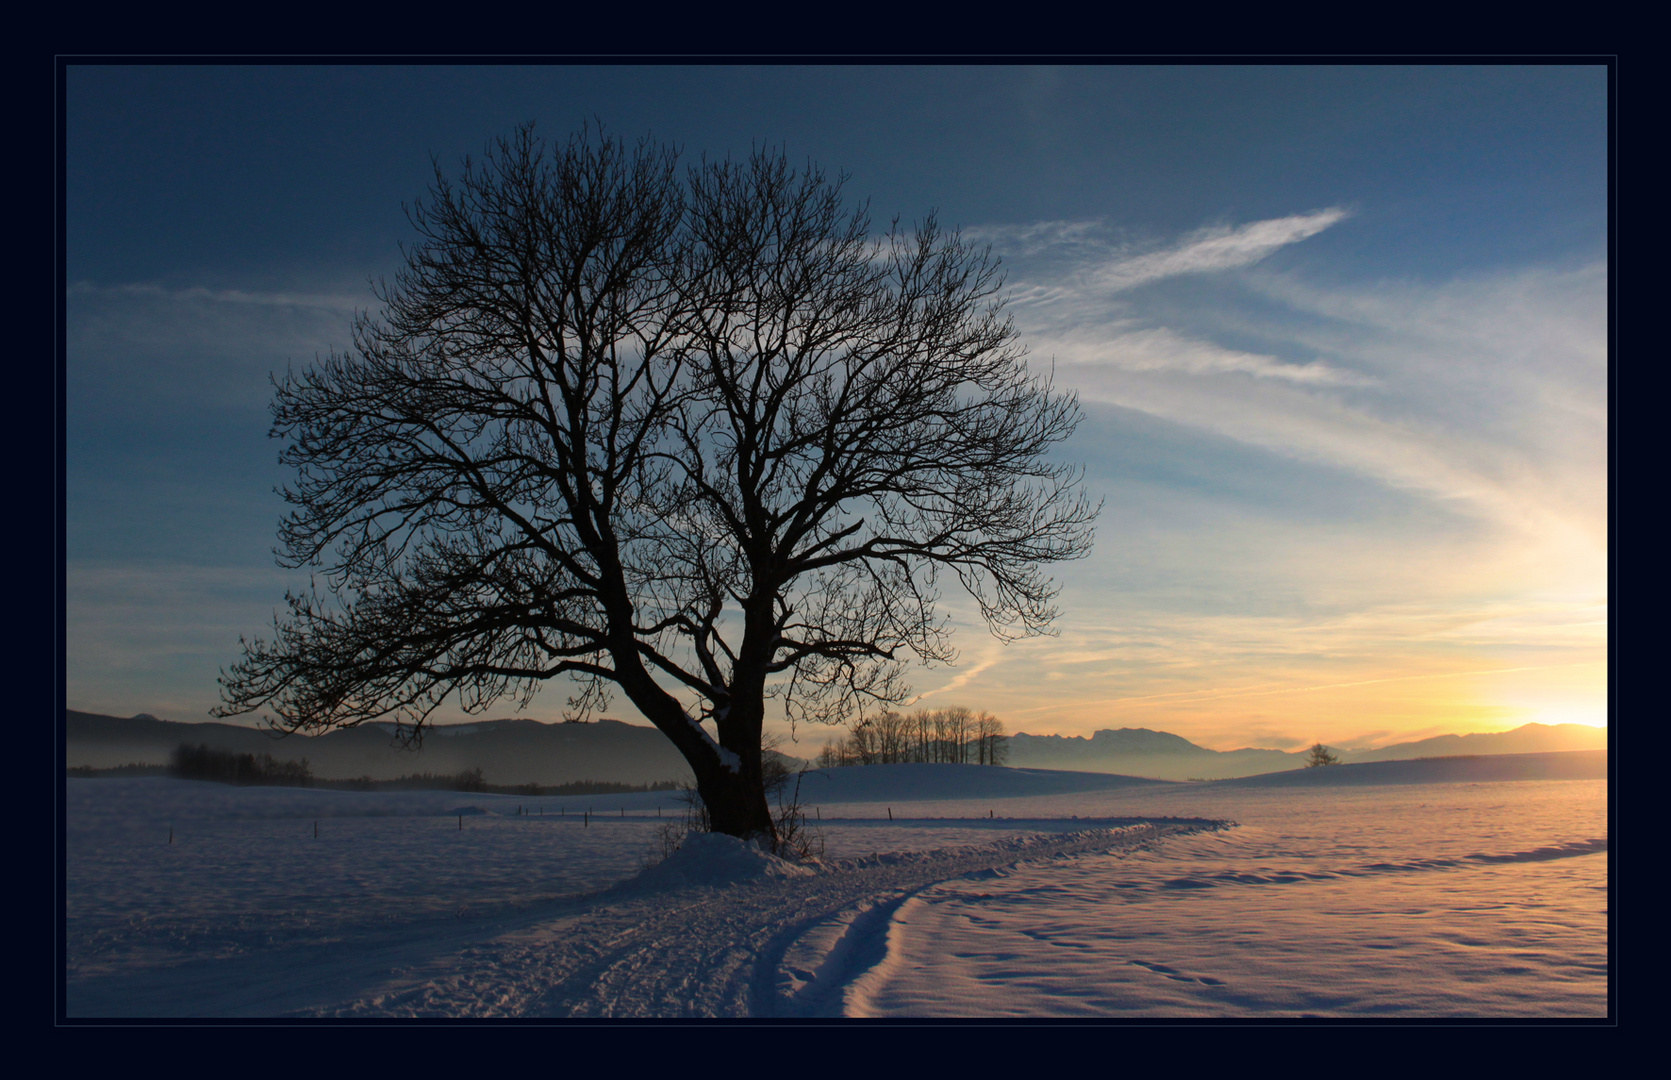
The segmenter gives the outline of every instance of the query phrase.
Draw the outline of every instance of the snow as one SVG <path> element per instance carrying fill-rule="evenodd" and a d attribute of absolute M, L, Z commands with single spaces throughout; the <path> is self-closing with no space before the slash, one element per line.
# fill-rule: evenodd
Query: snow
<path fill-rule="evenodd" d="M 684 718 L 686 723 L 697 732 L 717 757 L 722 767 L 734 773 L 740 772 L 741 762 L 734 752 L 720 745 L 702 726 L 698 719 L 686 713 Z M 721 719 L 728 711 L 728 707 L 722 707 L 717 714 Z"/>
<path fill-rule="evenodd" d="M 802 795 L 827 846 L 823 860 L 796 865 L 726 836 L 693 836 L 660 865 L 663 832 L 684 810 L 670 793 L 561 798 L 233 787 L 160 778 L 68 780 L 65 810 L 66 1003 L 69 1017 L 349 1016 L 1152 1017 L 1596 1017 L 1607 1016 L 1607 788 L 1604 780 L 1349 784 L 1318 787 L 1143 783 L 1094 774 L 915 765 L 842 769 L 804 779 Z"/>
<path fill-rule="evenodd" d="M 964 765 L 915 763 L 839 768 L 809 772 L 801 779 L 800 796 L 804 803 L 913 802 L 928 800 L 989 799 L 1007 796 L 1036 796 L 1165 786 L 1166 782 L 1107 774 L 1038 769 L 973 767 Z"/>
<path fill-rule="evenodd" d="M 814 868 L 789 862 L 771 854 L 759 845 L 721 834 L 689 834 L 673 854 L 619 887 L 622 891 L 649 892 L 672 890 L 694 886 L 718 886 L 816 875 Z"/>

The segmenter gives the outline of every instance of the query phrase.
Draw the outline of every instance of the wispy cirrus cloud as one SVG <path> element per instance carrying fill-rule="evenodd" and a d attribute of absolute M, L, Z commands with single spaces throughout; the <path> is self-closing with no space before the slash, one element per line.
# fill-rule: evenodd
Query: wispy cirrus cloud
<path fill-rule="evenodd" d="M 268 565 L 162 565 L 72 560 L 66 564 L 64 581 L 67 706 L 73 709 L 129 716 L 139 705 L 179 719 L 206 719 L 208 710 L 217 703 L 216 676 L 221 669 L 239 658 L 239 635 L 269 632 L 275 603 L 287 587 L 305 587 L 305 576 Z"/>
<path fill-rule="evenodd" d="M 1249 267 L 1286 247 L 1318 234 L 1350 216 L 1348 209 L 1334 207 L 1238 225 L 1218 224 L 1204 226 L 1170 242 L 1139 243 L 1111 235 L 1112 231 L 1101 219 L 976 226 L 963 230 L 964 238 L 989 245 L 1007 259 L 1044 257 L 1071 265 L 1077 289 L 1089 289 L 1108 295 L 1169 278 Z"/>
<path fill-rule="evenodd" d="M 1099 218 L 1075 221 L 1061 220 L 1020 224 L 1004 224 L 973 226 L 960 230 L 963 239 L 991 246 L 1006 255 L 1032 256 L 1047 252 L 1058 254 L 1076 249 L 1097 253 L 1105 257 L 1110 245 L 1107 224 Z"/>
<path fill-rule="evenodd" d="M 1599 472 L 1605 468 L 1605 268 L 1596 264 L 1564 269 L 1530 268 L 1437 282 L 1401 281 L 1329 286 L 1249 267 L 1280 248 L 1315 235 L 1348 216 L 1339 208 L 1232 226 L 1211 226 L 1139 255 L 1112 244 L 1096 259 L 1085 254 L 1096 230 L 1058 221 L 992 231 L 996 242 L 1010 235 L 1027 250 L 1011 298 L 1017 322 L 1034 355 L 1053 364 L 1057 379 L 1089 400 L 1120 406 L 1299 460 L 1327 464 L 1546 537 L 1568 536 L 1581 519 L 1598 522 Z M 1169 303 L 1167 293 L 1133 292 L 1133 286 L 1179 275 L 1241 270 L 1211 286 L 1220 302 Z"/>
<path fill-rule="evenodd" d="M 1327 361 L 1318 353 L 1299 359 L 1217 343 L 1177 326 L 1159 325 L 1139 297 L 1124 295 L 1142 285 L 1188 275 L 1203 275 L 1249 267 L 1284 247 L 1313 236 L 1348 216 L 1342 208 L 1236 225 L 1206 226 L 1170 243 L 1143 246 L 1111 239 L 1102 221 L 1056 221 L 970 230 L 1020 265 L 1007 297 L 1034 350 L 1060 362 L 1089 364 L 1132 373 L 1174 372 L 1201 376 L 1232 374 L 1318 387 L 1375 385 L 1374 377 Z"/>
<path fill-rule="evenodd" d="M 1113 336 L 1089 335 L 1053 340 L 1051 352 L 1059 362 L 1087 364 L 1130 373 L 1174 372 L 1189 375 L 1238 374 L 1309 386 L 1374 386 L 1378 380 L 1359 372 L 1333 365 L 1320 358 L 1298 363 L 1286 361 L 1278 357 L 1220 346 L 1211 342 L 1192 338 L 1164 326 L 1113 332 Z"/>
<path fill-rule="evenodd" d="M 68 291 L 75 296 L 114 296 L 199 303 L 242 304 L 278 307 L 314 308 L 351 313 L 365 305 L 365 298 L 346 294 L 240 290 L 236 289 L 212 289 L 202 286 L 171 288 L 152 282 L 128 283 L 107 286 L 85 281 L 71 283 Z"/>
<path fill-rule="evenodd" d="M 1161 249 L 1134 254 L 1119 253 L 1095 270 L 1090 280 L 1092 286 L 1111 293 L 1126 290 L 1166 278 L 1213 272 L 1251 266 L 1284 247 L 1312 237 L 1347 217 L 1349 212 L 1339 207 L 1235 226 L 1219 225 L 1204 227 Z"/>
<path fill-rule="evenodd" d="M 1359 735 L 1367 723 L 1404 733 L 1434 722 L 1449 731 L 1604 717 L 1607 528 L 1606 267 L 1600 263 L 1502 268 L 1438 279 L 1330 281 L 1313 270 L 1272 270 L 1261 260 L 1344 219 L 1336 210 L 1196 231 L 1142 251 L 1112 239 L 1100 223 L 1047 222 L 986 232 L 1011 269 L 1011 313 L 1037 364 L 1086 402 L 1112 406 L 1077 447 L 1110 500 L 1077 604 L 1065 598 L 1060 638 L 1015 643 L 995 665 L 984 656 L 954 688 L 1030 725 L 1073 732 L 1131 723 L 1245 740 L 1250 730 L 1306 740 Z"/>
<path fill-rule="evenodd" d="M 68 367 L 71 412 L 94 410 L 130 411 L 140 402 L 147 409 L 264 408 L 271 395 L 269 373 L 282 369 L 291 359 L 327 354 L 351 343 L 354 313 L 375 299 L 364 288 L 357 293 L 332 281 L 272 290 L 135 282 L 113 284 L 79 281 L 67 288 Z"/>

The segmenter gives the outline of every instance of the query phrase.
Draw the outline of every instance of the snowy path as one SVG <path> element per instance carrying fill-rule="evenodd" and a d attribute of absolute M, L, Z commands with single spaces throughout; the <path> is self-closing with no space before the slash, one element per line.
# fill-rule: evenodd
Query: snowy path
<path fill-rule="evenodd" d="M 400 970 L 352 1000 L 295 1012 L 307 1016 L 765 1017 L 840 1016 L 847 988 L 885 957 L 890 914 L 909 898 L 946 880 L 985 877 L 1020 862 L 1073 858 L 1089 853 L 1121 854 L 1147 849 L 1163 838 L 1222 826 L 1203 821 L 1119 826 L 920 854 L 893 854 L 835 864 L 815 876 L 657 891 L 630 883 L 586 901 L 439 949 L 428 961 Z"/>

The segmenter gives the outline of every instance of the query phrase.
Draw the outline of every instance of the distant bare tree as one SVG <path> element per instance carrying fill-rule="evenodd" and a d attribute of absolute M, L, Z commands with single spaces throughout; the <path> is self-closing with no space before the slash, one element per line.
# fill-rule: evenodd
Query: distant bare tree
<path fill-rule="evenodd" d="M 678 170 L 675 153 L 644 141 L 634 148 L 585 130 L 550 152 L 527 126 L 448 179 L 438 165 L 429 197 L 408 211 L 418 236 L 393 284 L 379 286 L 382 315 L 357 318 L 351 349 L 277 383 L 273 430 L 298 478 L 284 493 L 293 510 L 279 530 L 283 564 L 319 568 L 326 593 L 291 595 L 270 640 L 245 641 L 243 659 L 222 675 L 222 716 L 268 709 L 281 729 L 313 731 L 393 717 L 417 733 L 446 698 L 475 713 L 510 695 L 525 705 L 545 679 L 575 679 L 570 715 L 583 716 L 621 691 L 689 761 L 714 830 L 738 836 L 775 835 L 763 787 L 761 738 L 770 698 L 793 720 L 851 720 L 905 700 L 904 666 L 953 658 L 947 622 L 934 609 L 944 579 L 954 577 L 1000 637 L 1047 633 L 1057 590 L 1042 568 L 1089 552 L 1094 515 L 1073 469 L 1045 457 L 1077 424 L 1077 403 L 1028 369 L 1000 299 L 995 261 L 934 222 L 872 238 L 866 216 L 816 167 L 798 173 L 775 151 Z"/>
<path fill-rule="evenodd" d="M 816 766 L 821 769 L 825 769 L 844 766 L 848 764 L 841 744 L 842 740 L 838 738 L 826 741 L 815 760 Z"/>
<path fill-rule="evenodd" d="M 898 763 L 908 761 L 910 757 L 910 726 L 908 718 L 903 714 L 890 710 L 877 715 L 875 723 L 879 738 L 879 757 L 882 763 Z"/>
<path fill-rule="evenodd" d="M 1003 723 L 996 717 L 983 711 L 976 716 L 974 723 L 975 736 L 978 747 L 978 763 L 986 765 L 1000 765 L 1008 758 L 1008 739 Z"/>
<path fill-rule="evenodd" d="M 938 760 L 938 728 L 937 723 L 938 711 L 929 709 L 921 709 L 911 712 L 912 721 L 917 749 L 913 756 L 915 760 L 926 762 L 934 762 Z"/>
<path fill-rule="evenodd" d="M 861 717 L 852 724 L 845 748 L 847 756 L 851 758 L 854 764 L 867 765 L 880 763 L 880 742 L 873 717 Z"/>
<path fill-rule="evenodd" d="M 947 717 L 948 739 L 950 753 L 947 759 L 958 764 L 968 763 L 973 735 L 974 712 L 966 707 L 955 707 L 944 710 Z"/>
<path fill-rule="evenodd" d="M 861 764 L 916 762 L 968 763 L 972 757 L 977 764 L 1001 764 L 1008 755 L 1007 736 L 1002 721 L 988 713 L 975 713 L 965 707 L 950 707 L 939 710 L 920 709 L 908 714 L 884 712 L 850 724 L 848 736 L 828 742 L 819 755 L 819 765 L 828 767 Z"/>

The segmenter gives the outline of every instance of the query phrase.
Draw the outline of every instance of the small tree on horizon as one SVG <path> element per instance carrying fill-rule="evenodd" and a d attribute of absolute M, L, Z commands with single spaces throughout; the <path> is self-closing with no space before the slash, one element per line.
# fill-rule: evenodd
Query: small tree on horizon
<path fill-rule="evenodd" d="M 867 215 L 815 166 L 797 172 L 777 150 L 679 169 L 676 151 L 643 140 L 635 148 L 586 129 L 550 151 L 527 125 L 449 179 L 437 164 L 429 196 L 407 212 L 418 235 L 393 283 L 377 286 L 383 314 L 356 317 L 352 349 L 277 380 L 272 430 L 296 476 L 280 532 L 280 564 L 317 569 L 325 590 L 290 596 L 270 638 L 244 641 L 244 658 L 222 674 L 221 717 L 269 709 L 277 729 L 314 732 L 393 718 L 414 738 L 448 697 L 473 714 L 508 696 L 525 705 L 547 679 L 574 680 L 568 715 L 577 720 L 622 692 L 683 754 L 715 832 L 776 839 L 761 755 L 768 699 L 794 720 L 850 722 L 907 700 L 906 664 L 951 661 L 950 626 L 935 604 L 950 579 L 970 595 L 991 632 L 1005 638 L 1049 633 L 1058 588 L 1042 567 L 1089 554 L 1097 508 L 1083 496 L 1077 468 L 1048 459 L 1079 421 L 1077 401 L 1028 368 L 1003 304 L 996 261 L 934 221 L 872 237 Z"/>
<path fill-rule="evenodd" d="M 1339 760 L 1338 756 L 1329 751 L 1324 745 L 1319 742 L 1310 747 L 1309 757 L 1306 763 L 1306 767 L 1317 767 L 1337 764 Z"/>

